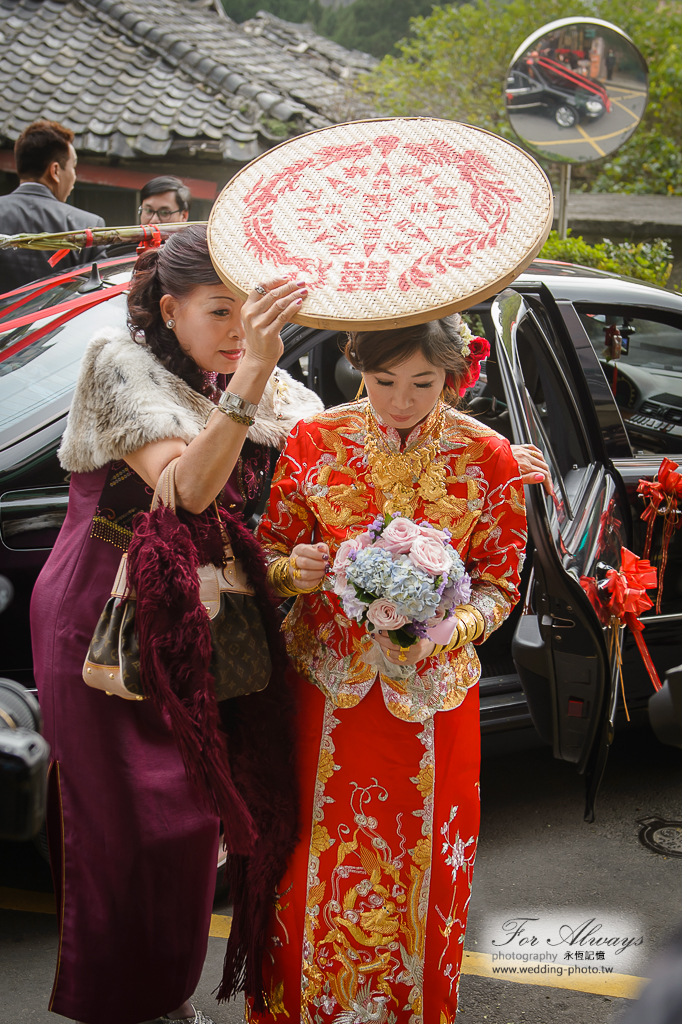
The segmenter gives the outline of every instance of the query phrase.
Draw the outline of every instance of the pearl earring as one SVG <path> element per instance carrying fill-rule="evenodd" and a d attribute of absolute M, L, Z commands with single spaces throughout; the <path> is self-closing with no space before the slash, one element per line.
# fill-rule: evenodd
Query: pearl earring
<path fill-rule="evenodd" d="M 170 320 L 166 321 L 166 325 L 169 330 L 172 330 L 175 326 L 175 320 L 173 319 L 168 319 Z"/>

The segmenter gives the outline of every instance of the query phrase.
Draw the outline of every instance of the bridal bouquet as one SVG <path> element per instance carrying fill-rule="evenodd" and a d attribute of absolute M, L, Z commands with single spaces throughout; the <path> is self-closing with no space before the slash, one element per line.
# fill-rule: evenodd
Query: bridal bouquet
<path fill-rule="evenodd" d="M 437 529 L 426 523 L 417 523 L 403 516 L 379 515 L 365 532 L 343 542 L 339 548 L 331 570 L 334 580 L 334 592 L 339 596 L 345 614 L 366 626 L 368 630 L 386 630 L 392 642 L 405 649 L 422 639 L 429 639 L 439 644 L 449 644 L 456 624 L 452 612 L 458 605 L 468 603 L 471 591 L 471 580 L 458 553 L 452 545 L 450 531 Z"/>

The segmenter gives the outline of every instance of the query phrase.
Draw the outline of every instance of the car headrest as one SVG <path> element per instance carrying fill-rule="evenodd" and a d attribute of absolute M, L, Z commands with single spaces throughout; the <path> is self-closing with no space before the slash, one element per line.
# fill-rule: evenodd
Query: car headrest
<path fill-rule="evenodd" d="M 347 402 L 353 401 L 355 398 L 359 389 L 362 377 L 361 373 L 349 363 L 345 356 L 341 356 L 337 361 L 334 374 L 336 384 Z"/>

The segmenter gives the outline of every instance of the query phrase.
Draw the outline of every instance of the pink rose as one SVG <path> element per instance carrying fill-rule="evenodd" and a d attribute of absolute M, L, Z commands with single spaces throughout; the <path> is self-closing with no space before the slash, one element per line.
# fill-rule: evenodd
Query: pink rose
<path fill-rule="evenodd" d="M 400 628 L 409 621 L 406 616 L 398 614 L 395 603 L 385 598 L 381 598 L 376 600 L 370 604 L 367 610 L 367 617 L 377 629 L 386 630 L 396 630 Z"/>
<path fill-rule="evenodd" d="M 363 533 L 353 538 L 349 538 L 340 544 L 334 561 L 333 568 L 335 573 L 344 573 L 351 561 L 350 555 L 359 551 L 370 543 L 369 534 Z"/>
<path fill-rule="evenodd" d="M 420 535 L 413 543 L 409 552 L 409 557 L 415 566 L 435 576 L 442 575 L 450 569 L 452 562 L 450 554 L 438 539 Z"/>
<path fill-rule="evenodd" d="M 421 536 L 420 529 L 413 521 L 398 516 L 386 527 L 381 536 L 379 546 L 385 549 L 395 556 L 409 553 L 413 542 Z"/>
<path fill-rule="evenodd" d="M 440 541 L 447 541 L 448 539 L 445 533 L 427 524 L 420 524 L 419 529 L 421 536 L 436 538 Z"/>

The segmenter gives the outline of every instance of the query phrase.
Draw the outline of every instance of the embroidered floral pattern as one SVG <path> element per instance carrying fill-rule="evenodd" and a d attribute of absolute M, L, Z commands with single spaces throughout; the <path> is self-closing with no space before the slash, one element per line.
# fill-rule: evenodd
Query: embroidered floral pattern
<path fill-rule="evenodd" d="M 413 795 L 411 801 L 402 800 L 397 814 L 395 800 L 380 779 L 351 781 L 346 806 L 333 808 L 334 827 L 326 825 L 325 804 L 336 804 L 339 798 L 327 796 L 328 785 L 338 767 L 334 762 L 333 730 L 340 724 L 330 700 L 326 701 L 313 809 L 313 821 L 309 854 L 301 985 L 301 1020 L 311 1024 L 325 1024 L 331 1015 L 333 1022 L 395 1024 L 398 1010 L 410 1007 L 409 1024 L 422 1024 L 424 958 L 432 853 L 434 756 L 432 720 L 428 721 L 418 737 L 424 748 L 417 775 L 409 779 Z"/>
<path fill-rule="evenodd" d="M 415 489 L 414 516 L 451 531 L 453 541 L 473 580 L 471 603 L 480 610 L 486 621 L 485 639 L 507 616 L 518 597 L 517 588 L 526 540 L 523 489 L 507 441 L 470 417 L 448 411 L 440 436 L 431 438 L 431 418 L 412 432 L 405 445 L 418 451 L 422 430 L 438 448 L 437 458 L 446 482 L 446 493 L 425 494 Z M 343 541 L 361 531 L 383 508 L 383 493 L 376 492 L 366 450 L 366 401 L 332 409 L 294 428 L 275 470 L 268 509 L 257 534 L 272 558 L 289 553 L 297 543 L 327 542 L 333 555 Z M 475 647 L 469 644 L 456 652 L 427 659 L 419 667 L 398 673 L 375 660 L 373 643 L 365 629 L 345 616 L 338 598 L 327 584 L 322 591 L 298 598 L 284 625 L 288 652 L 298 672 L 319 687 L 340 709 L 354 706 L 365 697 L 379 673 L 386 706 L 396 717 L 409 721 L 425 721 L 436 712 L 456 708 L 481 674 Z M 388 451 L 401 443 L 398 434 L 377 421 L 375 426 L 385 438 Z"/>

